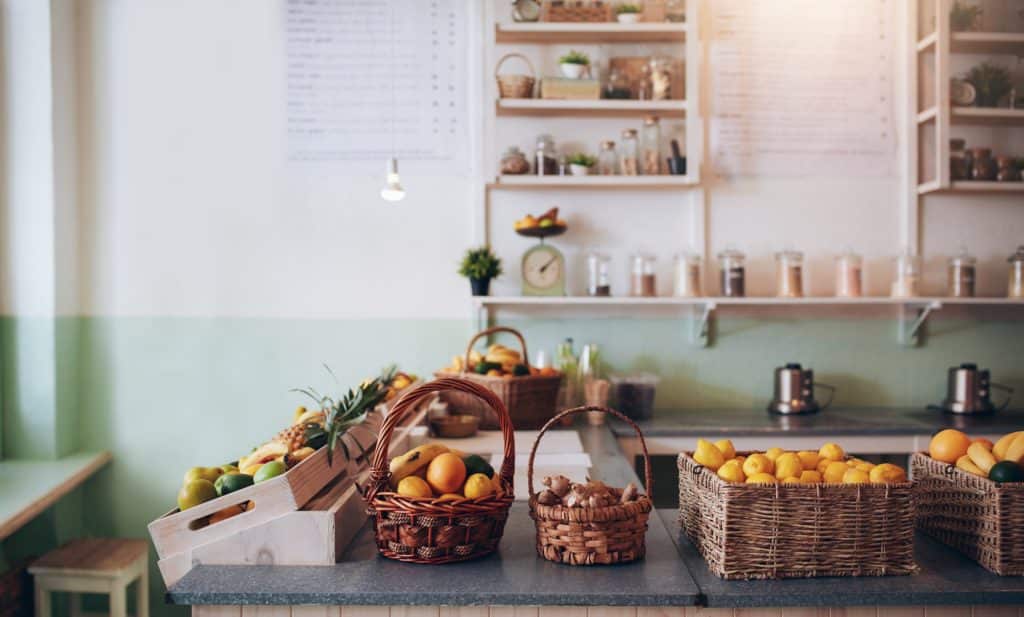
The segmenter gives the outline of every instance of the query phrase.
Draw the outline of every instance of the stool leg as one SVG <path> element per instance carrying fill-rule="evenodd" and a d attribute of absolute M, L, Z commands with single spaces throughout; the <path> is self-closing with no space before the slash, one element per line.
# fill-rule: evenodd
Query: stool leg
<path fill-rule="evenodd" d="M 35 581 L 35 617 L 51 617 L 50 591 L 37 577 Z"/>
<path fill-rule="evenodd" d="M 126 581 L 111 586 L 110 597 L 110 617 L 126 617 L 126 590 L 128 582 Z"/>
<path fill-rule="evenodd" d="M 73 592 L 69 594 L 69 605 L 71 617 L 80 617 L 82 614 L 82 601 L 81 594 Z"/>
<path fill-rule="evenodd" d="M 136 598 L 136 617 L 149 617 L 148 584 L 148 563 L 143 563 L 140 575 L 137 581 Z"/>

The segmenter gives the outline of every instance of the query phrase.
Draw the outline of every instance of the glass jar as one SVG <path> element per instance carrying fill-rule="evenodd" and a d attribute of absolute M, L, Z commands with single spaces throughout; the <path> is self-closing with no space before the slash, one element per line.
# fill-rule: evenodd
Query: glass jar
<path fill-rule="evenodd" d="M 1001 182 L 1018 182 L 1022 180 L 1021 171 L 1017 168 L 1015 158 L 1007 156 L 1000 156 L 995 159 L 998 171 L 995 180 Z"/>
<path fill-rule="evenodd" d="M 994 181 L 998 173 L 998 168 L 996 162 L 991 156 L 991 148 L 971 148 L 972 162 L 970 170 L 970 179 L 978 181 Z"/>
<path fill-rule="evenodd" d="M 1009 266 L 1008 298 L 1024 298 L 1024 245 L 1018 247 L 1015 253 L 1008 258 Z"/>
<path fill-rule="evenodd" d="M 565 176 L 572 175 L 571 171 L 571 167 L 567 156 L 562 155 L 558 158 L 557 163 L 558 175 Z"/>
<path fill-rule="evenodd" d="M 618 171 L 619 163 L 614 141 L 607 140 L 601 142 L 596 166 L 598 175 L 615 175 Z"/>
<path fill-rule="evenodd" d="M 520 175 L 529 173 L 530 169 L 530 165 L 524 153 L 518 147 L 510 146 L 503 155 L 500 162 L 501 172 L 504 175 Z"/>
<path fill-rule="evenodd" d="M 965 149 L 965 140 L 958 138 L 949 139 L 950 149 L 950 179 L 956 181 L 967 180 L 969 177 L 971 164 L 969 155 Z"/>
<path fill-rule="evenodd" d="M 640 137 L 640 151 L 641 173 L 645 175 L 659 175 L 661 171 L 661 132 L 659 119 L 655 116 L 649 116 L 645 118 Z"/>
<path fill-rule="evenodd" d="M 673 75 L 672 66 L 672 59 L 665 56 L 654 56 L 649 60 L 650 72 L 650 100 L 667 100 L 671 98 L 671 92 Z"/>
<path fill-rule="evenodd" d="M 949 259 L 947 270 L 947 295 L 951 297 L 962 298 L 975 297 L 975 291 L 976 259 L 963 249 L 960 254 Z"/>
<path fill-rule="evenodd" d="M 781 297 L 803 297 L 803 261 L 804 257 L 802 252 L 785 250 L 776 254 L 776 296 Z"/>
<path fill-rule="evenodd" d="M 675 257 L 675 265 L 674 296 L 679 297 L 685 297 L 690 298 L 703 296 L 701 277 L 701 256 L 696 254 L 680 254 Z"/>
<path fill-rule="evenodd" d="M 604 85 L 602 97 L 606 99 L 630 99 L 632 96 L 632 90 L 628 78 L 624 72 L 617 68 L 610 68 Z"/>
<path fill-rule="evenodd" d="M 630 295 L 638 297 L 653 297 L 657 295 L 656 288 L 655 257 L 644 254 L 637 254 L 632 257 L 632 263 L 630 279 Z"/>
<path fill-rule="evenodd" d="M 638 159 L 638 154 L 639 150 L 638 146 L 637 133 L 636 129 L 627 129 L 622 132 L 621 151 L 619 159 L 621 174 L 629 176 L 635 176 L 639 174 Z"/>
<path fill-rule="evenodd" d="M 718 254 L 720 269 L 720 292 L 723 297 L 745 297 L 745 256 L 742 252 L 732 249 L 728 249 Z"/>
<path fill-rule="evenodd" d="M 836 289 L 835 293 L 836 297 L 850 298 L 861 297 L 863 293 L 863 262 L 862 257 L 850 250 L 836 257 L 835 268 Z"/>
<path fill-rule="evenodd" d="M 667 0 L 666 5 L 666 20 L 669 22 L 673 22 L 678 23 L 686 21 L 686 7 L 685 0 Z"/>
<path fill-rule="evenodd" d="M 891 296 L 895 298 L 911 298 L 919 296 L 919 290 L 922 268 L 921 257 L 913 255 L 904 254 L 895 258 L 895 275 L 891 290 Z"/>
<path fill-rule="evenodd" d="M 588 284 L 587 289 L 588 295 L 598 297 L 605 297 L 610 296 L 610 277 L 609 273 L 610 263 L 610 259 L 607 255 L 594 251 L 588 254 L 587 259 Z"/>
<path fill-rule="evenodd" d="M 534 161 L 534 171 L 535 175 L 552 176 L 558 175 L 558 162 L 556 158 L 555 151 L 554 140 L 550 135 L 542 134 L 537 139 Z"/>

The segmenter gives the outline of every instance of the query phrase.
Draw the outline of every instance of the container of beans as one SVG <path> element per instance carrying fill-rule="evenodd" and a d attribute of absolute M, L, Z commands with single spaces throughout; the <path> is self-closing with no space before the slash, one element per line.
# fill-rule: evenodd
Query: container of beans
<path fill-rule="evenodd" d="M 725 297 L 743 297 L 745 293 L 745 254 L 737 250 L 728 249 L 718 254 L 720 269 L 720 294 Z"/>
<path fill-rule="evenodd" d="M 949 260 L 947 268 L 947 296 L 957 298 L 975 297 L 976 258 L 968 254 L 965 249 Z"/>

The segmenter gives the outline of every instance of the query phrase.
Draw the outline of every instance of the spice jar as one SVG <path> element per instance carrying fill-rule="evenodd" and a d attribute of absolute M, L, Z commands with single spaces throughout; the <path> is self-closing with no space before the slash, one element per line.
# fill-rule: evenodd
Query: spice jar
<path fill-rule="evenodd" d="M 645 118 L 640 138 L 641 166 L 641 173 L 645 175 L 657 175 L 661 173 L 661 159 L 660 152 L 661 132 L 659 119 L 655 116 L 649 116 Z"/>
<path fill-rule="evenodd" d="M 587 286 L 588 295 L 598 297 L 603 297 L 610 296 L 610 278 L 609 274 L 610 258 L 606 255 L 595 251 L 589 253 L 587 257 L 588 287 Z"/>
<path fill-rule="evenodd" d="M 634 129 L 627 129 L 622 132 L 621 153 L 619 158 L 621 173 L 622 175 L 635 176 L 639 174 L 638 159 L 638 149 L 637 131 Z"/>
<path fill-rule="evenodd" d="M 897 298 L 910 298 L 919 296 L 919 284 L 922 266 L 920 257 L 908 254 L 904 254 L 896 258 L 894 262 L 895 266 L 895 278 L 892 284 L 891 296 Z"/>
<path fill-rule="evenodd" d="M 835 267 L 836 289 L 835 295 L 838 297 L 851 298 L 863 296 L 863 278 L 862 257 L 850 250 L 836 257 Z"/>
<path fill-rule="evenodd" d="M 963 298 L 974 297 L 975 289 L 976 259 L 967 253 L 963 248 L 960 254 L 950 259 L 947 268 L 947 296 L 952 297 Z"/>
<path fill-rule="evenodd" d="M 776 264 L 776 296 L 781 297 L 803 297 L 803 252 L 786 250 L 775 254 Z"/>
<path fill-rule="evenodd" d="M 596 166 L 598 175 L 614 175 L 617 173 L 619 164 L 614 141 L 607 140 L 601 143 Z"/>
<path fill-rule="evenodd" d="M 675 257 L 675 265 L 674 296 L 679 297 L 699 297 L 703 296 L 701 277 L 701 256 L 696 254 L 680 254 Z"/>
<path fill-rule="evenodd" d="M 950 149 L 950 178 L 955 181 L 967 180 L 970 174 L 971 158 L 965 149 L 965 140 L 958 138 L 949 139 Z"/>
<path fill-rule="evenodd" d="M 630 279 L 630 295 L 641 297 L 653 297 L 657 295 L 656 290 L 655 259 L 653 256 L 642 254 L 637 254 L 632 257 L 632 265 Z"/>
<path fill-rule="evenodd" d="M 718 258 L 720 266 L 720 294 L 725 297 L 745 297 L 745 256 L 742 252 L 732 249 L 728 249 L 718 254 Z"/>
<path fill-rule="evenodd" d="M 632 91 L 630 85 L 629 80 L 625 73 L 617 68 L 611 68 L 608 73 L 603 92 L 603 98 L 608 99 L 630 99 L 632 95 Z"/>
<path fill-rule="evenodd" d="M 520 175 L 529 173 L 530 169 L 530 165 L 524 153 L 518 147 L 510 146 L 502 156 L 500 165 L 502 174 L 507 175 Z"/>
<path fill-rule="evenodd" d="M 1009 266 L 1008 298 L 1024 298 L 1024 245 L 1018 247 L 1015 253 L 1008 258 Z"/>
<path fill-rule="evenodd" d="M 558 175 L 559 170 L 558 166 L 558 162 L 555 156 L 555 148 L 553 138 L 549 135 L 546 134 L 538 136 L 534 160 L 534 171 L 535 175 L 550 176 Z"/>
<path fill-rule="evenodd" d="M 972 162 L 970 176 L 970 180 L 983 181 L 994 181 L 998 173 L 998 168 L 996 163 L 991 156 L 991 149 L 987 148 L 971 148 Z"/>
<path fill-rule="evenodd" d="M 1005 156 L 1000 156 L 995 158 L 998 171 L 995 181 L 1004 182 L 1017 182 L 1022 180 L 1021 171 L 1017 168 L 1016 163 L 1013 157 Z"/>

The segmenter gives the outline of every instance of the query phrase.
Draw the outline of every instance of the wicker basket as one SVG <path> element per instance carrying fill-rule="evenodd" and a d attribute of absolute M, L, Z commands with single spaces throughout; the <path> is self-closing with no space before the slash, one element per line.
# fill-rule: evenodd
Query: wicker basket
<path fill-rule="evenodd" d="M 492 327 L 476 334 L 467 345 L 463 370 L 458 376 L 487 388 L 496 394 L 507 410 L 516 429 L 538 429 L 556 412 L 559 387 L 562 379 L 561 375 L 546 376 L 530 375 L 511 377 L 487 376 L 469 372 L 469 358 L 474 345 L 480 338 L 498 332 L 512 333 L 518 340 L 521 347 L 523 362 L 529 368 L 528 352 L 524 338 L 517 330 L 506 327 Z M 496 413 L 496 408 L 471 393 L 452 391 L 443 394 L 443 398 L 461 414 L 472 414 L 481 418 L 481 429 L 492 430 L 500 427 L 501 418 Z M 438 372 L 434 375 L 439 378 L 456 376 L 452 373 Z"/>
<path fill-rule="evenodd" d="M 495 68 L 495 77 L 498 87 L 499 98 L 533 98 L 536 79 L 536 72 L 530 60 L 524 55 L 517 53 L 510 53 L 503 56 L 498 62 Z M 530 75 L 514 74 L 504 75 L 498 74 L 505 61 L 512 58 L 519 58 L 526 63 L 530 71 Z"/>
<path fill-rule="evenodd" d="M 617 411 L 601 406 L 584 406 L 563 411 L 546 423 L 539 433 L 533 445 L 528 462 L 527 475 L 530 513 L 536 525 L 536 546 L 538 554 L 547 560 L 572 565 L 588 565 L 625 563 L 641 559 L 645 556 L 645 541 L 649 514 L 652 509 L 652 493 L 653 486 L 650 460 L 642 433 L 632 421 Z M 537 502 L 533 484 L 533 465 L 538 446 L 543 435 L 563 417 L 586 412 L 600 412 L 613 415 L 631 425 L 639 437 L 645 460 L 645 483 L 646 495 L 640 495 L 636 501 L 604 507 L 592 508 L 542 505 Z"/>
<path fill-rule="evenodd" d="M 911 483 L 875 484 L 750 484 L 728 483 L 695 461 L 689 452 L 678 456 L 680 491 L 680 522 L 686 533 L 705 559 L 711 572 L 724 579 L 765 579 L 848 576 L 908 575 L 917 571 L 913 558 L 914 512 Z"/>
<path fill-rule="evenodd" d="M 926 454 L 914 453 L 911 457 L 911 468 L 917 503 L 917 525 L 922 531 L 968 556 L 995 574 L 1013 576 L 1024 575 L 1024 483 L 999 483 L 973 475 L 948 464 L 934 460 Z"/>
<path fill-rule="evenodd" d="M 610 2 L 605 2 L 601 0 L 546 0 L 542 6 L 540 21 L 545 22 L 608 22 L 612 21 L 613 10 Z"/>
<path fill-rule="evenodd" d="M 373 517 L 375 536 L 379 552 L 385 557 L 409 563 L 438 564 L 469 560 L 490 554 L 496 550 L 502 536 L 513 498 L 513 481 L 515 454 L 513 429 L 504 405 L 490 390 L 466 380 L 451 378 L 436 380 L 422 385 L 402 396 L 387 417 L 381 431 L 374 454 L 367 489 L 368 514 Z M 442 501 L 432 498 L 413 498 L 400 496 L 390 489 L 389 448 L 392 431 L 401 419 L 427 397 L 444 390 L 454 390 L 480 398 L 497 411 L 504 439 L 504 457 L 499 473 L 504 490 L 501 495 L 493 494 L 482 498 Z"/>

